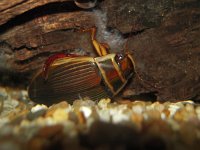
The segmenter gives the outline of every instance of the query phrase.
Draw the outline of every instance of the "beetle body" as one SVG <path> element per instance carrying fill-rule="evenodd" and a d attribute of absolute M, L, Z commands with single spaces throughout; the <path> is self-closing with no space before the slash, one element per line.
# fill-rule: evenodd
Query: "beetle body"
<path fill-rule="evenodd" d="M 102 98 L 112 97 L 119 93 L 126 84 L 128 80 L 133 74 L 133 68 L 131 59 L 129 57 L 125 57 L 121 60 L 121 64 L 117 63 L 115 59 L 119 59 L 117 54 L 109 54 L 104 56 L 95 58 L 86 56 L 80 57 L 76 57 L 72 58 L 66 57 L 55 60 L 51 65 L 48 72 L 48 79 L 44 80 L 42 71 L 38 72 L 38 73 L 33 79 L 29 87 L 29 95 L 32 100 L 38 103 L 50 104 L 58 102 L 64 100 L 66 100 L 71 103 L 76 99 L 87 97 L 93 100 L 98 100 Z M 123 62 L 125 64 L 122 69 Z"/>
<path fill-rule="evenodd" d="M 71 103 L 76 99 L 88 97 L 94 101 L 99 100 L 103 98 L 112 97 L 116 95 L 121 91 L 128 81 L 134 74 L 134 62 L 131 56 L 128 54 L 119 53 L 115 54 L 106 54 L 106 47 L 101 45 L 99 46 L 97 42 L 93 41 L 94 46 L 101 57 L 96 57 L 82 56 L 72 57 L 68 55 L 60 57 L 54 57 L 53 61 L 48 62 L 46 66 L 36 74 L 31 83 L 28 90 L 29 95 L 30 99 L 38 103 L 48 104 L 56 103 L 65 100 Z"/>

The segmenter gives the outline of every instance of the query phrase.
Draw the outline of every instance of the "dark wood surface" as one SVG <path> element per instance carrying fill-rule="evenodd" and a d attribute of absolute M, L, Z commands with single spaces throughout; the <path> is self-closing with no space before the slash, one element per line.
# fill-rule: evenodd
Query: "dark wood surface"
<path fill-rule="evenodd" d="M 105 25 L 111 32 L 117 31 L 120 36 L 124 37 L 124 40 L 128 39 L 127 46 L 133 55 L 136 62 L 136 70 L 141 78 L 135 77 L 127 88 L 131 91 L 131 95 L 143 93 L 156 93 L 158 100 L 171 100 L 190 99 L 199 100 L 200 92 L 200 4 L 199 0 L 165 0 L 155 1 L 151 0 L 147 1 L 141 0 L 101 0 L 96 8 L 92 10 L 85 10 L 76 6 L 73 1 L 67 0 L 1 0 L 0 7 L 0 72 L 5 73 L 9 71 L 16 73 L 28 73 L 33 72 L 42 67 L 44 61 L 53 53 L 62 51 L 66 52 L 70 52 L 87 53 L 94 56 L 88 33 L 74 32 L 74 29 L 84 28 L 88 28 L 95 25 L 104 28 Z M 110 52 L 119 51 L 123 48 L 125 43 L 124 42 L 115 49 Z M 103 35 L 98 34 L 98 38 L 101 39 Z M 104 23 L 105 19 L 107 19 L 107 24 Z"/>

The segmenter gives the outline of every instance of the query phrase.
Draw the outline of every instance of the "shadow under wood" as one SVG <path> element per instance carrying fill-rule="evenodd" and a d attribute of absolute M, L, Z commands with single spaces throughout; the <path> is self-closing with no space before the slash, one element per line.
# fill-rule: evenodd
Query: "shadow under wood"
<path fill-rule="evenodd" d="M 131 95 L 123 98 L 126 98 L 133 101 L 136 100 L 146 101 L 150 101 L 154 102 L 158 100 L 157 99 L 156 93 L 158 92 L 151 92 L 147 93 L 143 93 L 136 95 Z"/>
<path fill-rule="evenodd" d="M 0 72 L 1 76 L 0 77 L 0 86 L 6 86 L 15 88 L 19 88 L 26 89 L 27 85 L 28 86 L 30 79 L 30 73 L 21 73 L 5 72 Z"/>

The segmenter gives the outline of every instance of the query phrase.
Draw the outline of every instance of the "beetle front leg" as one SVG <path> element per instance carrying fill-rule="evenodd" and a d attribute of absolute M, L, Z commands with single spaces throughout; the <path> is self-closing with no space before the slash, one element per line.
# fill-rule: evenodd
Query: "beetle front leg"
<path fill-rule="evenodd" d="M 48 77 L 48 72 L 49 68 L 53 63 L 55 61 L 58 59 L 67 57 L 71 58 L 75 57 L 79 57 L 79 55 L 72 54 L 58 53 L 59 54 L 55 54 L 49 57 L 45 62 L 42 69 L 43 77 L 46 81 Z"/>

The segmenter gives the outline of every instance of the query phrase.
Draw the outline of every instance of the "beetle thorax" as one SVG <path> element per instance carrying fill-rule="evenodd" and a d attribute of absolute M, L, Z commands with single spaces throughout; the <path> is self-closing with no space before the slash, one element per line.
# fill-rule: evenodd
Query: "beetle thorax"
<path fill-rule="evenodd" d="M 134 67 L 131 60 L 128 56 L 129 55 L 117 54 L 109 54 L 104 56 L 95 58 L 96 63 L 99 69 L 106 86 L 108 87 L 110 94 L 111 92 L 113 96 L 120 92 L 123 87 L 124 87 L 128 80 L 133 74 L 134 70 Z"/>

